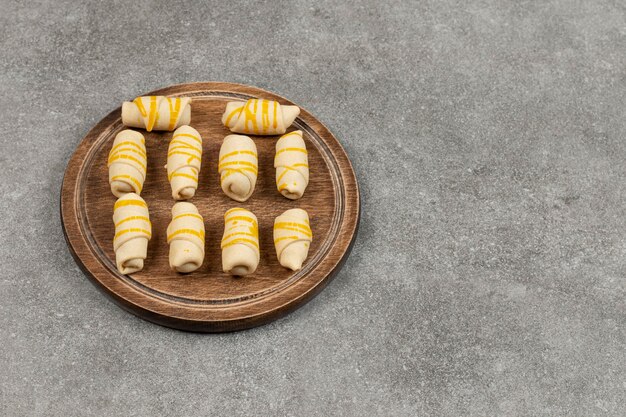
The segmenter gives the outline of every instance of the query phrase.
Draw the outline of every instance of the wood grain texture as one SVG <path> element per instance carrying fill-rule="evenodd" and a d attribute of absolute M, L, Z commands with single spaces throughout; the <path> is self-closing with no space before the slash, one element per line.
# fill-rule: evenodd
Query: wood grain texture
<path fill-rule="evenodd" d="M 255 191 L 247 202 L 239 203 L 228 198 L 220 189 L 217 161 L 222 140 L 229 132 L 220 122 L 227 101 L 260 98 L 277 100 L 282 104 L 294 104 L 284 98 L 260 89 L 238 84 L 209 82 L 174 85 L 144 95 L 193 96 L 191 125 L 203 136 L 203 159 L 196 196 L 191 200 L 205 219 L 206 235 L 206 252 L 204 264 L 194 273 L 183 275 L 172 271 L 168 264 L 169 247 L 165 235 L 174 202 L 164 166 L 172 132 L 140 132 L 145 135 L 148 158 L 147 178 L 141 195 L 148 204 L 154 232 L 143 271 L 130 276 L 122 275 L 116 270 L 112 239 L 114 232 L 112 216 L 115 201 L 108 184 L 107 156 L 116 134 L 123 129 L 119 107 L 101 121 L 85 136 L 67 165 L 61 193 L 61 215 L 66 239 L 71 252 L 88 277 L 123 308 L 145 319 L 163 325 L 184 330 L 207 332 L 235 331 L 268 323 L 299 307 L 319 292 L 337 272 L 350 251 L 356 235 L 360 213 L 359 191 L 354 172 L 345 151 L 327 128 L 304 109 L 288 131 L 302 129 L 308 150 L 311 179 L 303 198 L 294 202 L 285 198 L 276 191 L 273 161 L 277 136 L 253 136 L 259 153 L 259 174 Z M 253 275 L 237 279 L 222 272 L 220 242 L 224 226 L 223 213 L 231 207 L 244 207 L 258 216 L 261 254 L 260 266 Z M 279 266 L 272 238 L 274 218 L 289 208 L 302 208 L 308 211 L 314 236 L 309 255 L 301 271 L 293 272 Z"/>

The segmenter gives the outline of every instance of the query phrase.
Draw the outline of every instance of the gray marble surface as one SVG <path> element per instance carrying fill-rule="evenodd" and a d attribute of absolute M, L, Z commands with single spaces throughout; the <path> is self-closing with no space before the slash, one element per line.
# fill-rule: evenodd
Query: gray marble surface
<path fill-rule="evenodd" d="M 213 415 L 306 416 L 626 416 L 626 140 L 626 4 L 619 0 L 578 1 L 460 0 L 339 2 L 269 1 L 256 4 L 234 1 L 199 7 L 200 2 L 0 1 L 0 44 L 1 212 L 4 226 L 0 229 L 0 416 L 103 416 Z M 173 83 L 211 80 L 247 83 L 277 92 L 306 107 L 336 133 L 353 161 L 362 189 L 363 217 L 354 252 L 334 282 L 308 305 L 271 325 L 235 334 L 205 335 L 182 333 L 145 322 L 119 309 L 92 286 L 73 261 L 63 239 L 59 215 L 59 192 L 65 165 L 78 142 L 95 123 L 125 99 Z"/>

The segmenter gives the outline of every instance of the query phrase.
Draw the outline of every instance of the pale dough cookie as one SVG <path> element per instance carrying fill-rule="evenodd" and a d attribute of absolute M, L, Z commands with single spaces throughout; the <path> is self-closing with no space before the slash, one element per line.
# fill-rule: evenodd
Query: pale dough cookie
<path fill-rule="evenodd" d="M 260 258 L 258 234 L 258 224 L 256 216 L 250 211 L 240 208 L 234 208 L 227 211 L 224 216 L 225 222 L 224 234 L 221 242 L 223 271 L 232 275 L 239 276 L 244 276 L 254 273 L 258 265 Z"/>
<path fill-rule="evenodd" d="M 172 220 L 167 229 L 167 241 L 170 246 L 169 257 L 169 264 L 172 269 L 182 273 L 187 273 L 197 270 L 202 264 L 204 259 L 205 249 L 205 230 L 203 217 L 199 213 L 196 207 L 192 203 L 186 202 L 177 202 L 172 209 Z"/>
<path fill-rule="evenodd" d="M 305 210 L 299 209 L 290 209 L 278 216 L 275 220 L 273 232 L 275 246 L 279 262 L 282 266 L 295 271 L 300 269 L 304 261 L 308 255 L 309 248 L 312 241 L 312 232 L 310 227 L 308 214 Z"/>
<path fill-rule="evenodd" d="M 123 130 L 116 135 L 108 158 L 109 177 L 109 181 L 112 193 L 117 197 L 132 192 L 140 194 L 142 190 L 146 175 L 147 163 L 147 158 L 145 144 L 145 139 L 141 133 L 131 130 Z"/>
<path fill-rule="evenodd" d="M 276 143 L 276 152 L 274 162 L 274 166 L 276 169 L 276 182 L 278 191 L 285 197 L 293 200 L 301 198 L 309 182 L 309 170 L 307 150 L 302 135 L 302 131 L 298 130 L 283 135 Z"/>
<path fill-rule="evenodd" d="M 175 200 L 185 200 L 193 197 L 198 186 L 198 177 L 201 166 L 202 150 L 202 139 L 199 133 L 192 127 L 186 125 L 178 128 L 174 133 L 168 149 L 166 170 L 172 191 L 172 195 Z"/>
<path fill-rule="evenodd" d="M 222 123 L 233 132 L 238 133 L 261 135 L 271 135 L 284 134 L 286 130 L 294 121 L 300 112 L 299 106 L 281 105 L 276 101 L 261 99 L 250 99 L 245 102 L 236 101 L 227 103 L 225 111 L 222 117 Z"/>
<path fill-rule="evenodd" d="M 125 274 L 130 274 L 142 270 L 147 254 L 147 246 L 151 236 L 151 224 L 147 205 L 143 199 L 138 195 L 134 193 L 128 193 L 118 199 L 114 206 L 113 220 L 115 225 L 115 234 L 113 244 L 116 257 L 116 264 L 120 273 Z"/>
<path fill-rule="evenodd" d="M 189 124 L 191 119 L 191 98 L 187 97 L 173 98 L 162 96 L 145 96 L 138 97 L 131 102 L 124 102 L 122 106 L 122 123 L 127 126 L 140 128 L 144 128 L 149 132 L 153 130 L 164 130 L 171 131 L 180 126 Z"/>
<path fill-rule="evenodd" d="M 225 137 L 219 153 L 218 171 L 220 174 L 220 183 L 224 193 L 234 200 L 241 202 L 246 201 L 252 194 L 254 190 L 258 173 L 258 165 L 257 148 L 253 141 L 249 137 L 241 135 L 229 135 Z"/>

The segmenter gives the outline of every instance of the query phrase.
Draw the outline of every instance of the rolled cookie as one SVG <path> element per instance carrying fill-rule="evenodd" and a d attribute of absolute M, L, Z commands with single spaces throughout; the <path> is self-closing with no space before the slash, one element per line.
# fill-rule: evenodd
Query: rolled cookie
<path fill-rule="evenodd" d="M 202 151 L 202 139 L 198 131 L 189 126 L 185 125 L 178 128 L 174 133 L 168 149 L 166 169 L 172 192 L 172 197 L 176 200 L 184 200 L 194 197 L 198 184 L 198 178 L 201 167 Z"/>
<path fill-rule="evenodd" d="M 225 224 L 224 234 L 221 242 L 223 271 L 232 275 L 239 276 L 244 276 L 254 273 L 257 268 L 260 258 L 258 234 L 258 225 L 256 216 L 249 211 L 241 208 L 234 208 L 227 211 L 224 216 Z"/>
<path fill-rule="evenodd" d="M 116 257 L 116 265 L 120 273 L 125 274 L 130 274 L 142 270 L 147 254 L 147 246 L 151 236 L 151 225 L 148 207 L 144 200 L 138 195 L 134 193 L 127 193 L 118 199 L 114 206 L 114 210 L 113 219 L 115 227 L 115 233 L 113 244 Z"/>
<path fill-rule="evenodd" d="M 220 174 L 220 182 L 223 192 L 235 201 L 242 202 L 246 201 L 252 194 L 254 190 L 257 178 L 258 170 L 258 165 L 257 148 L 253 141 L 248 136 L 238 135 L 229 135 L 225 137 L 219 153 L 218 171 Z"/>
<path fill-rule="evenodd" d="M 233 132 L 238 133 L 261 135 L 271 135 L 284 134 L 286 130 L 294 121 L 300 112 L 299 106 L 285 105 L 280 105 L 277 101 L 261 99 L 250 99 L 245 102 L 238 101 L 228 102 L 224 113 L 222 117 L 222 123 Z"/>
<path fill-rule="evenodd" d="M 290 209 L 281 214 L 275 219 L 274 228 L 274 242 L 279 262 L 282 266 L 295 271 L 300 269 L 304 261 L 307 257 L 312 239 L 312 232 L 310 227 L 308 213 L 302 209 Z"/>
<path fill-rule="evenodd" d="M 109 181 L 112 193 L 117 197 L 133 192 L 137 194 L 141 193 L 146 176 L 147 162 L 147 157 L 145 145 L 145 139 L 141 133 L 127 129 L 118 133 L 115 138 L 108 157 Z"/>
<path fill-rule="evenodd" d="M 205 249 L 205 233 L 204 220 L 197 210 L 196 206 L 188 202 L 177 202 L 172 209 L 172 220 L 167 229 L 167 241 L 170 246 L 169 257 L 169 264 L 172 269 L 178 272 L 187 273 L 194 271 L 202 265 L 204 259 Z"/>
<path fill-rule="evenodd" d="M 189 124 L 191 119 L 191 98 L 187 97 L 173 98 L 162 96 L 143 96 L 135 98 L 132 102 L 124 102 L 122 106 L 122 123 L 127 126 L 146 129 L 149 132 L 153 130 L 162 131 L 164 130 L 171 131 L 180 126 Z"/>
<path fill-rule="evenodd" d="M 276 143 L 276 152 L 274 162 L 274 166 L 276 169 L 276 182 L 278 191 L 285 197 L 293 200 L 301 198 L 309 182 L 309 173 L 308 156 L 306 146 L 302 136 L 302 131 L 298 130 L 283 135 Z"/>

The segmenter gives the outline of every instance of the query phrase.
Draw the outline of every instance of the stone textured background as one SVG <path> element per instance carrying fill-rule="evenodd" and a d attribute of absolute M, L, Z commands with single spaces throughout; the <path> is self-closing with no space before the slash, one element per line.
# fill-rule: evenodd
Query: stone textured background
<path fill-rule="evenodd" d="M 200 2 L 0 1 L 0 159 L 1 214 L 0 245 L 0 415 L 13 416 L 250 415 L 295 416 L 622 416 L 626 415 L 626 3 L 618 0 L 579 1 L 457 0 L 340 2 L 268 1 L 255 4 L 231 0 L 199 8 Z M 212 80 L 246 83 L 272 90 L 306 107 L 333 130 L 352 158 L 362 189 L 363 219 L 353 254 L 336 280 L 312 302 L 284 319 L 264 327 L 234 334 L 216 335 L 189 334 L 152 325 L 120 310 L 92 286 L 74 263 L 63 239 L 59 215 L 59 191 L 66 162 L 85 132 L 123 100 L 172 83 Z"/>

